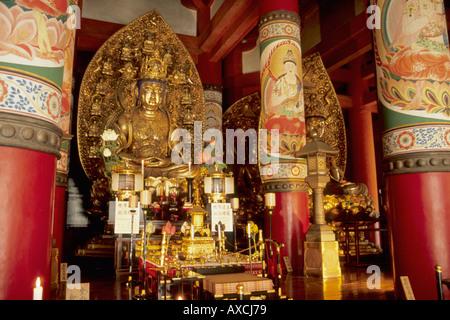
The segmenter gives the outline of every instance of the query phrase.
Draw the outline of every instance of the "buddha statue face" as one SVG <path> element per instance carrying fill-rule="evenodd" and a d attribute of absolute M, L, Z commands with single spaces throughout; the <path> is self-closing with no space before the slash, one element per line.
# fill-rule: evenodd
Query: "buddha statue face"
<path fill-rule="evenodd" d="M 141 85 L 140 90 L 140 94 L 139 99 L 142 105 L 145 110 L 154 111 L 158 109 L 163 102 L 165 91 L 165 87 L 163 83 L 155 81 L 147 80 L 149 81 L 144 81 Z"/>

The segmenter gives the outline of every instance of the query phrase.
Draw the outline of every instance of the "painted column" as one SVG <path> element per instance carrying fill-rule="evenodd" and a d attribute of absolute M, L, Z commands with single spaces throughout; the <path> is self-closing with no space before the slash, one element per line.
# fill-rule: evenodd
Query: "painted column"
<path fill-rule="evenodd" d="M 268 1 L 260 1 L 260 21 L 259 32 L 261 61 L 260 68 L 262 105 L 260 119 L 260 130 L 267 130 L 267 144 L 260 146 L 260 166 L 264 192 L 276 192 L 276 204 L 272 219 L 272 238 L 286 246 L 282 249 L 282 256 L 288 256 L 294 271 L 303 271 L 304 247 L 305 235 L 309 227 L 308 200 L 308 187 L 305 181 L 307 169 L 305 159 L 297 159 L 292 155 L 306 143 L 302 78 L 302 58 L 300 42 L 300 18 L 298 12 L 298 1 L 291 0 L 279 1 Z M 269 236 L 268 225 L 268 218 L 266 217 L 266 236 Z"/>
<path fill-rule="evenodd" d="M 212 129 L 222 130 L 222 113 L 223 115 L 222 106 L 222 97 L 223 95 L 221 86 L 213 84 L 204 84 L 203 86 L 205 98 L 205 120 L 206 118 L 205 130 Z"/>
<path fill-rule="evenodd" d="M 0 205 L 0 225 L 2 254 L 0 260 L 2 271 L 0 278 L 0 299 L 32 299 L 36 278 L 40 277 L 44 299 L 48 299 L 50 292 L 50 272 L 52 237 L 52 229 L 57 161 L 60 157 L 63 118 L 62 99 L 65 53 L 69 35 L 67 17 L 68 1 L 60 0 L 49 2 L 1 1 L 0 4 L 0 104 L 0 191 L 2 195 L 2 201 Z"/>
<path fill-rule="evenodd" d="M 384 162 L 386 174 L 386 189 L 393 269 L 396 293 L 400 298 L 404 297 L 400 276 L 408 276 L 416 299 L 437 299 L 433 265 L 442 265 L 443 278 L 450 278 L 450 222 L 448 209 L 450 205 L 450 118 L 450 54 L 448 44 L 448 34 L 443 0 L 397 1 L 384 0 L 372 2 L 379 9 L 381 29 L 374 29 L 378 93 L 382 106 L 385 122 L 385 131 L 383 137 Z M 444 289 L 446 299 L 450 298 L 448 291 Z"/>

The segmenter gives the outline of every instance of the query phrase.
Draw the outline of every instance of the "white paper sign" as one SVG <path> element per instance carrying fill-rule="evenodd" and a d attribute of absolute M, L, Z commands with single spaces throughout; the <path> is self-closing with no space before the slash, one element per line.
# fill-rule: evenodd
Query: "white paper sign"
<path fill-rule="evenodd" d="M 212 227 L 211 231 L 216 231 L 215 226 L 220 222 L 225 225 L 225 232 L 233 232 L 233 220 L 234 222 L 233 213 L 230 203 L 212 203 L 211 206 L 211 223 Z"/>
<path fill-rule="evenodd" d="M 115 210 L 115 228 L 114 232 L 117 234 L 139 234 L 139 226 L 140 220 L 139 222 L 140 203 L 138 204 L 138 208 L 131 210 L 129 207 L 129 201 L 116 201 Z"/>

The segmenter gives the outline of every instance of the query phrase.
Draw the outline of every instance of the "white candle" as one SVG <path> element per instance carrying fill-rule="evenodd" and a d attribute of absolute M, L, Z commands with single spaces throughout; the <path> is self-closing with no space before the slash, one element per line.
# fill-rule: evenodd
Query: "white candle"
<path fill-rule="evenodd" d="M 144 160 L 142 160 L 141 164 L 142 162 L 142 184 L 143 188 L 145 188 L 145 184 L 144 171 Z"/>
<path fill-rule="evenodd" d="M 149 190 L 145 190 L 140 193 L 140 201 L 142 205 L 150 205 L 152 202 L 152 194 Z"/>
<path fill-rule="evenodd" d="M 221 227 L 219 224 L 218 229 L 218 238 L 220 242 L 222 240 L 221 235 Z"/>
<path fill-rule="evenodd" d="M 138 205 L 139 200 L 137 195 L 131 195 L 129 198 L 129 208 L 131 209 L 135 209 L 139 206 Z"/>
<path fill-rule="evenodd" d="M 194 238 L 194 226 L 195 225 L 191 224 L 191 232 L 190 230 L 191 236 L 192 241 Z"/>
<path fill-rule="evenodd" d="M 36 281 L 36 286 L 33 290 L 33 300 L 42 300 L 43 292 L 43 288 L 40 284 L 40 278 L 38 277 Z"/>
<path fill-rule="evenodd" d="M 231 206 L 232 210 L 236 210 L 239 209 L 239 198 L 231 198 Z"/>
<path fill-rule="evenodd" d="M 251 236 L 251 228 L 250 223 L 248 223 L 247 228 L 248 237 L 250 238 Z"/>
<path fill-rule="evenodd" d="M 265 206 L 270 207 L 275 207 L 276 203 L 276 198 L 274 193 L 269 193 L 265 194 Z"/>

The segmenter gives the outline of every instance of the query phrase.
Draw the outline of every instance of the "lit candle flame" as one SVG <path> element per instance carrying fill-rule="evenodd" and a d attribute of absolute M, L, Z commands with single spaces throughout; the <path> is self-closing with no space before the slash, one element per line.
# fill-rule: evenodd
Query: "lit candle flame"
<path fill-rule="evenodd" d="M 36 287 L 40 287 L 40 283 L 42 283 L 40 281 L 40 277 L 38 277 L 36 281 Z"/>

